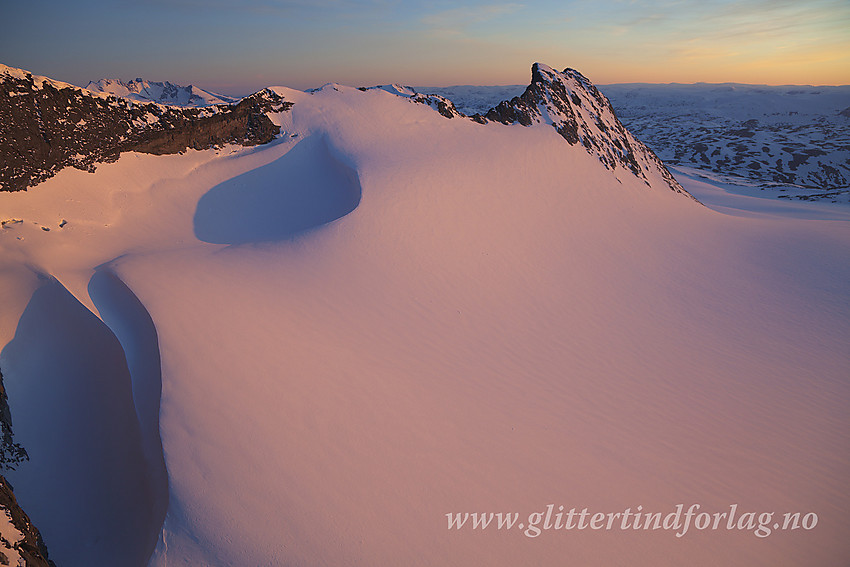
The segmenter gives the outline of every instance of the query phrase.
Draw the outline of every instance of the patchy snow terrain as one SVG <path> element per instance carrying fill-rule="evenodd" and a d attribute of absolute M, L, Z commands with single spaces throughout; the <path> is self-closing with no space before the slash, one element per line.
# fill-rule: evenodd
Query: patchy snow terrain
<path fill-rule="evenodd" d="M 850 560 L 847 477 L 850 472 L 850 352 L 850 212 L 837 205 L 819 218 L 800 208 L 747 212 L 741 200 L 704 206 L 676 188 L 635 140 L 641 176 L 605 153 L 568 140 L 553 127 L 566 117 L 554 114 L 527 127 L 446 116 L 411 93 L 330 85 L 309 93 L 273 87 L 293 107 L 270 116 L 282 132 L 272 143 L 248 148 L 232 145 L 171 155 L 128 153 L 90 173 L 69 167 L 25 192 L 1 193 L 0 266 L 0 361 L 16 436 L 31 458 L 9 474 L 19 501 L 39 528 L 57 565 L 616 565 L 836 565 Z M 678 538 L 672 530 L 550 530 L 533 539 L 519 529 L 447 529 L 446 513 L 519 512 L 522 521 L 550 505 L 604 512 L 637 509 L 668 514 L 679 503 L 713 512 L 729 511 L 816 514 L 817 526 L 758 537 L 752 529 L 697 529 Z M 578 128 L 600 144 L 620 134 L 574 75 L 546 70 L 552 83 L 568 90 Z M 677 178 L 698 197 L 727 194 L 682 170 Z"/>
<path fill-rule="evenodd" d="M 808 189 L 807 195 L 827 194 L 814 198 L 850 202 L 850 86 L 789 86 L 777 87 L 731 84 L 663 85 L 610 85 L 603 88 L 626 126 L 655 150 L 666 163 L 699 168 L 719 174 L 735 176 L 766 185 L 793 185 Z"/>

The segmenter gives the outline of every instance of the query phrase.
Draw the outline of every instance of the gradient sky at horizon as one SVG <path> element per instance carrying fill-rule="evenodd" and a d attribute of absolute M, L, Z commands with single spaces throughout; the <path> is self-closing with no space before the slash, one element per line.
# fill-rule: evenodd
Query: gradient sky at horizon
<path fill-rule="evenodd" d="M 247 0 L 239 3 L 220 0 L 84 0 L 74 3 L 52 0 L 0 1 L 0 16 L 6 24 L 0 38 L 0 62 L 78 85 L 107 76 L 126 80 L 137 77 L 196 85 L 227 94 L 243 95 L 273 84 L 305 89 L 333 81 L 354 86 L 394 83 L 434 86 L 465 84 L 526 84 L 532 63 L 538 60 L 556 68 L 575 67 L 597 84 L 632 82 L 730 82 L 772 84 L 850 84 L 850 2 L 844 0 L 589 0 L 506 2 L 449 1 L 435 0 L 426 4 L 393 0 Z"/>

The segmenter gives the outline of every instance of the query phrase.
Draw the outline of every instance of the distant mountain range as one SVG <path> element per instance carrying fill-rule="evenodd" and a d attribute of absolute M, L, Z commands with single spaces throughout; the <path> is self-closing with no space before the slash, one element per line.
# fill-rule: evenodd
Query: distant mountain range
<path fill-rule="evenodd" d="M 85 88 L 92 91 L 106 93 L 136 101 L 145 102 L 153 102 L 171 105 L 204 107 L 219 104 L 230 104 L 238 102 L 239 98 L 222 95 L 210 92 L 191 85 L 187 86 L 176 85 L 167 81 L 163 82 L 150 81 L 140 78 L 126 82 L 116 79 L 102 79 L 88 83 Z"/>

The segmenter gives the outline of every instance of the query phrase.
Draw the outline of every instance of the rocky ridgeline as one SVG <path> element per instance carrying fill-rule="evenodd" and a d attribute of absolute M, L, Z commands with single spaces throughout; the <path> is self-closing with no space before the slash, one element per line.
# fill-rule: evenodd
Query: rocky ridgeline
<path fill-rule="evenodd" d="M 538 123 L 551 124 L 568 143 L 583 146 L 589 154 L 596 156 L 608 170 L 626 169 L 649 185 L 649 173 L 654 172 L 661 176 L 671 190 L 688 195 L 654 153 L 645 145 L 634 137 L 621 123 L 609 101 L 589 80 L 576 70 L 567 68 L 561 73 L 539 63 L 534 63 L 531 82 L 522 95 L 502 102 L 482 115 L 477 113 L 470 118 L 480 122 L 493 121 L 508 124 L 518 123 L 527 126 Z"/>
<path fill-rule="evenodd" d="M 52 176 L 67 166 L 93 171 L 97 163 L 115 161 L 122 152 L 131 151 L 155 154 L 171 154 L 190 149 L 204 149 L 227 143 L 250 145 L 267 143 L 280 133 L 266 113 L 288 110 L 293 104 L 267 88 L 234 104 L 216 105 L 204 108 L 187 108 L 135 102 L 111 95 L 99 94 L 7 67 L 0 67 L 0 190 L 9 191 L 24 190 Z"/>
<path fill-rule="evenodd" d="M 48 178 L 67 166 L 93 171 L 97 163 L 113 161 L 124 151 L 158 154 L 177 153 L 187 149 L 204 149 L 226 143 L 253 145 L 270 142 L 280 132 L 266 114 L 288 110 L 294 104 L 268 88 L 233 104 L 219 104 L 203 107 L 180 107 L 141 102 L 105 93 L 96 93 L 0 65 L 0 190 L 11 191 L 23 190 Z M 616 172 L 620 167 L 649 184 L 653 171 L 674 191 L 687 194 L 651 150 L 635 138 L 620 122 L 607 98 L 584 76 L 570 68 L 560 73 L 540 63 L 532 66 L 532 80 L 522 95 L 500 103 L 483 114 L 468 117 L 480 123 L 495 122 L 528 126 L 537 123 L 551 124 L 569 144 L 582 146 L 608 169 Z M 440 95 L 418 93 L 411 88 L 392 85 L 379 88 L 407 98 L 412 102 L 429 106 L 447 118 L 464 117 L 451 100 Z"/>

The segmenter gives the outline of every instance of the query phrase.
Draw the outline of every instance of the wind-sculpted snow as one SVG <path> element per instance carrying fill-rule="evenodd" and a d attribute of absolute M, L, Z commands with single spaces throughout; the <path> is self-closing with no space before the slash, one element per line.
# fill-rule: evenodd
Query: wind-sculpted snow
<path fill-rule="evenodd" d="M 134 403 L 131 378 L 122 346 L 109 329 L 54 279 L 47 279 L 34 293 L 19 322 L 14 338 L 3 350 L 0 358 L 10 399 L 14 400 L 16 435 L 27 448 L 30 458 L 26 467 L 8 474 L 20 503 L 30 516 L 39 518 L 38 525 L 57 565 L 144 565 L 153 549 L 161 526 L 161 511 L 164 485 L 152 475 Z"/>
<path fill-rule="evenodd" d="M 131 378 L 133 403 L 139 424 L 143 452 L 147 466 L 151 492 L 152 524 L 148 532 L 150 553 L 153 549 L 166 513 L 168 501 L 168 483 L 159 430 L 161 388 L 162 382 L 159 347 L 156 329 L 150 316 L 144 306 L 120 278 L 106 267 L 100 267 L 89 281 L 88 291 L 101 319 L 120 342 Z"/>
<path fill-rule="evenodd" d="M 22 504 L 63 567 L 120 566 L 367 565 L 687 565 L 692 567 L 838 565 L 848 564 L 850 432 L 847 338 L 850 334 L 850 224 L 846 210 L 799 218 L 802 204 L 745 215 L 724 205 L 712 210 L 680 195 L 635 152 L 642 177 L 605 148 L 620 133 L 601 100 L 577 75 L 541 71 L 535 89 L 543 105 L 515 105 L 513 125 L 440 114 L 404 88 L 366 89 L 330 84 L 311 93 L 273 87 L 293 108 L 267 115 L 283 134 L 268 145 L 227 147 L 169 155 L 129 153 L 91 173 L 67 168 L 32 191 L 0 194 L 0 297 L 0 335 L 10 342 L 0 356 L 16 438 L 32 456 L 15 474 Z M 764 540 L 749 527 L 692 529 L 680 538 L 673 529 L 556 529 L 551 526 L 534 539 L 521 529 L 452 529 L 446 514 L 504 512 L 541 525 L 548 506 L 620 515 L 627 509 L 669 515 L 678 503 L 709 515 L 730 511 L 817 514 L 815 529 L 778 530 Z M 153 471 L 157 390 L 159 431 L 169 484 L 165 522 L 158 514 L 160 478 Z M 33 272 L 56 276 L 39 283 Z"/>
<path fill-rule="evenodd" d="M 342 217 L 356 208 L 361 199 L 361 189 L 356 172 L 333 155 L 324 136 L 315 135 L 300 141 L 288 152 L 273 162 L 223 182 L 214 187 L 199 200 L 194 219 L 195 235 L 202 241 L 223 244 L 236 244 L 287 239 Z"/>

